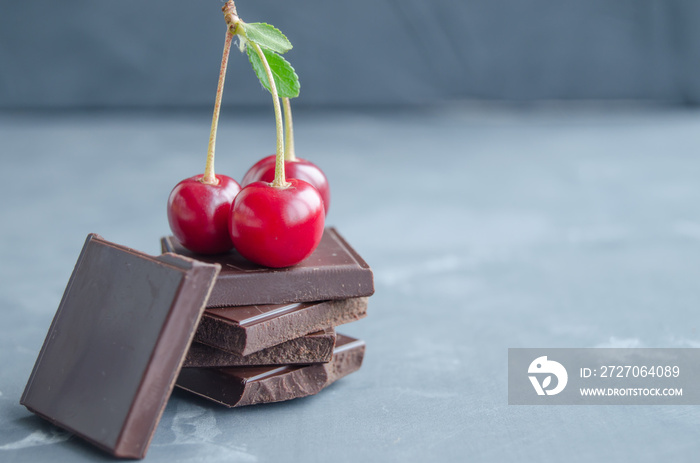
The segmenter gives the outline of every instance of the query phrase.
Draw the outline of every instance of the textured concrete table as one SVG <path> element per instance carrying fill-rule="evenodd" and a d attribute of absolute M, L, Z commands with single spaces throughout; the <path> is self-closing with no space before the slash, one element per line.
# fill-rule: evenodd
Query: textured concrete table
<path fill-rule="evenodd" d="M 177 391 L 173 394 L 152 442 L 146 461 L 476 461 L 593 461 L 696 461 L 700 451 L 698 407 L 638 406 L 591 407 L 507 406 L 507 347 L 700 347 L 698 304 L 700 292 L 700 113 L 660 109 L 498 110 L 470 106 L 435 109 L 412 113 L 297 113 L 297 152 L 325 168 L 334 189 L 329 219 L 374 268 L 377 288 L 368 318 L 340 330 L 368 341 L 364 368 L 313 397 L 282 403 L 230 410 Z M 208 134 L 209 112 L 185 114 L 0 115 L 1 204 L 0 261 L 0 462 L 112 460 L 107 456 L 25 411 L 18 401 L 87 232 L 155 254 L 160 236 L 168 233 L 164 201 L 175 182 L 202 170 Z M 274 151 L 272 114 L 234 117 L 228 111 L 221 123 L 217 169 L 238 179 L 256 159 Z"/>

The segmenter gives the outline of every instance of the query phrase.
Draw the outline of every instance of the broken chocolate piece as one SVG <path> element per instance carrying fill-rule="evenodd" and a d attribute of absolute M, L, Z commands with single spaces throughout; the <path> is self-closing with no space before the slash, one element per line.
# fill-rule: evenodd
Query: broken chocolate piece
<path fill-rule="evenodd" d="M 257 366 L 299 364 L 326 363 L 331 360 L 336 338 L 335 331 L 332 327 L 328 329 L 303 336 L 256 352 L 245 356 L 238 355 L 199 343 L 195 342 L 191 345 L 184 363 L 182 367 L 218 367 L 241 366 Z"/>
<path fill-rule="evenodd" d="M 373 275 L 369 266 L 338 233 L 334 228 L 327 228 L 318 247 L 310 257 L 295 266 L 279 269 L 263 267 L 247 260 L 234 250 L 230 252 L 213 256 L 196 254 L 186 249 L 173 237 L 166 237 L 161 239 L 162 252 L 172 252 L 194 258 L 201 261 L 220 264 L 222 268 L 208 303 L 208 307 L 219 307 L 264 304 L 281 304 L 295 302 L 317 301 L 369 296 L 374 293 Z"/>
<path fill-rule="evenodd" d="M 153 257 L 107 241 L 91 233 L 87 238 L 72 274 L 20 402 L 33 412 L 118 457 L 143 458 L 169 396 L 220 267 L 171 254 Z"/>
<path fill-rule="evenodd" d="M 368 297 L 341 300 L 257 306 L 245 306 L 207 309 L 197 330 L 195 341 L 242 356 L 246 356 L 261 350 L 304 335 L 316 331 L 354 321 L 366 316 Z"/>
<path fill-rule="evenodd" d="M 315 394 L 338 379 L 359 369 L 363 360 L 365 348 L 365 342 L 338 333 L 332 360 L 328 363 L 305 366 L 240 367 L 222 368 L 185 368 L 181 370 L 176 385 L 183 389 L 226 406 L 233 407 L 290 400 Z"/>

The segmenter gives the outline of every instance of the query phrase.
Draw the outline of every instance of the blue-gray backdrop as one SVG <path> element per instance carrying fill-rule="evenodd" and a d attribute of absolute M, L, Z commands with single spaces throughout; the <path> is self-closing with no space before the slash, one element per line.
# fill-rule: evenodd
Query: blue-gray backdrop
<path fill-rule="evenodd" d="M 287 55 L 302 77 L 301 105 L 400 105 L 460 99 L 538 100 L 543 99 L 628 99 L 690 104 L 700 101 L 700 30 L 696 27 L 700 12 L 700 2 L 687 0 L 358 0 L 350 2 L 321 1 L 241 0 L 237 3 L 241 17 L 248 21 L 268 21 L 285 31 L 296 47 Z M 220 9 L 222 1 L 108 0 L 16 1 L 0 0 L 0 108 L 129 107 L 184 107 L 212 105 L 225 29 Z M 232 57 L 225 104 L 269 105 L 242 55 Z"/>

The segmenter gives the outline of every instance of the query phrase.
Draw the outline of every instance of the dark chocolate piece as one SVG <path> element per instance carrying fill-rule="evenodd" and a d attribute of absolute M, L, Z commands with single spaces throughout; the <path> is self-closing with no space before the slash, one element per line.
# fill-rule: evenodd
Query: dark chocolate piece
<path fill-rule="evenodd" d="M 335 331 L 332 327 L 327 329 L 290 340 L 245 356 L 238 355 L 199 343 L 195 342 L 191 345 L 182 367 L 218 367 L 241 366 L 261 366 L 274 365 L 297 364 L 325 363 L 331 360 L 336 339 Z"/>
<path fill-rule="evenodd" d="M 228 253 L 211 256 L 196 254 L 186 250 L 173 236 L 160 239 L 163 252 L 173 252 L 207 262 L 220 264 L 222 268 L 208 303 L 208 307 L 219 307 L 264 304 L 277 304 L 350 298 L 373 295 L 374 291 L 373 275 L 369 266 L 349 245 L 334 228 L 327 228 L 318 247 L 309 258 L 297 265 L 281 269 L 274 269 L 260 266 L 247 260 L 234 250 Z"/>
<path fill-rule="evenodd" d="M 328 363 L 302 366 L 207 368 L 185 368 L 181 370 L 176 386 L 229 407 L 235 407 L 288 400 L 315 394 L 338 379 L 360 369 L 364 355 L 365 345 L 364 341 L 337 334 L 337 341 L 332 360 Z"/>
<path fill-rule="evenodd" d="M 107 241 L 92 233 L 87 239 L 76 264 L 20 402 L 33 412 L 118 457 L 143 458 L 167 401 L 220 267 L 170 254 L 153 257 Z"/>
<path fill-rule="evenodd" d="M 354 321 L 366 316 L 368 297 L 331 301 L 296 303 L 279 305 L 243 306 L 207 309 L 197 330 L 195 341 L 242 356 L 246 356 L 261 350 L 304 335 L 316 331 Z"/>

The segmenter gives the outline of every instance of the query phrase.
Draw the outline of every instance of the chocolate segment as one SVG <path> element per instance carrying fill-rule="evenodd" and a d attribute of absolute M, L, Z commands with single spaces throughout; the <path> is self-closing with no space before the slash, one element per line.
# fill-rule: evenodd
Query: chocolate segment
<path fill-rule="evenodd" d="M 273 346 L 245 356 L 238 355 L 199 343 L 195 342 L 191 345 L 184 363 L 182 367 L 218 367 L 241 366 L 256 366 L 298 364 L 325 363 L 331 360 L 336 339 L 335 331 L 332 327 L 325 330 L 313 333 Z"/>
<path fill-rule="evenodd" d="M 197 342 L 236 354 L 245 356 L 292 339 L 298 338 L 312 332 L 354 321 L 366 316 L 368 297 L 341 300 L 273 305 L 243 306 L 220 308 L 211 308 L 206 310 L 195 336 Z"/>
<path fill-rule="evenodd" d="M 187 250 L 173 237 L 166 237 L 161 239 L 162 252 L 172 252 L 206 262 L 220 264 L 222 268 L 208 303 L 208 307 L 219 307 L 264 304 L 282 304 L 296 302 L 317 301 L 369 296 L 374 293 L 373 273 L 367 264 L 338 233 L 335 228 L 327 228 L 318 247 L 309 258 L 297 265 L 281 269 L 273 269 L 257 265 L 247 260 L 235 251 L 214 256 L 199 255 Z"/>
<path fill-rule="evenodd" d="M 363 360 L 365 348 L 365 342 L 338 333 L 332 360 L 328 363 L 305 366 L 206 368 L 188 368 L 182 369 L 177 381 L 177 386 L 193 393 L 229 407 L 235 407 L 288 400 L 315 394 L 338 379 L 359 369 Z"/>
<path fill-rule="evenodd" d="M 143 457 L 165 406 L 220 267 L 171 254 L 154 257 L 111 243 L 92 233 L 87 239 L 72 274 L 20 402 L 33 412 L 118 457 L 135 458 Z"/>

